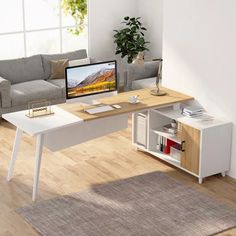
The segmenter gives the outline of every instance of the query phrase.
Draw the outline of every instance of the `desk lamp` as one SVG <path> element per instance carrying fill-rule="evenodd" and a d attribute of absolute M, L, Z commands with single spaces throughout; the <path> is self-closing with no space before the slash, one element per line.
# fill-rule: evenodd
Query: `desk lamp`
<path fill-rule="evenodd" d="M 151 95 L 158 96 L 162 96 L 166 95 L 166 92 L 165 92 L 161 90 L 160 89 L 160 85 L 162 78 L 162 61 L 164 60 L 160 59 L 156 59 L 155 61 L 160 61 L 158 69 L 158 71 L 156 79 L 156 88 L 151 90 L 151 92 L 150 90 Z"/>

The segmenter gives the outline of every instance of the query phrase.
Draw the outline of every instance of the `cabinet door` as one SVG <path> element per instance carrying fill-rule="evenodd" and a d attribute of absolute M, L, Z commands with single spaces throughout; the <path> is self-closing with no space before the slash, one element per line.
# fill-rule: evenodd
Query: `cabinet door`
<path fill-rule="evenodd" d="M 181 137 L 183 141 L 182 153 L 181 160 L 181 166 L 186 169 L 198 175 L 199 173 L 199 166 L 200 146 L 200 131 L 187 125 L 181 124 Z"/>

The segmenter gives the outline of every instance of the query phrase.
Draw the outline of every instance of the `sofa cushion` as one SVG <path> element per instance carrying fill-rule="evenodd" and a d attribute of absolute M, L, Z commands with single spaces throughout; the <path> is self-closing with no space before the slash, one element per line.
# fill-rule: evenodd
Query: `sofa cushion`
<path fill-rule="evenodd" d="M 73 60 L 87 58 L 87 53 L 85 49 L 81 49 L 83 50 L 79 50 L 71 52 L 58 54 L 46 54 L 42 55 L 43 67 L 44 67 L 45 77 L 47 80 L 50 76 L 51 70 L 51 61 L 54 60 L 59 60 L 64 59 Z"/>
<path fill-rule="evenodd" d="M 42 63 L 42 59 L 40 55 L 37 55 L 26 58 L 24 58 L 9 60 L 4 60 L 0 61 L 0 76 L 8 80 L 13 84 L 29 81 L 36 80 L 41 80 L 45 79 L 45 77 Z"/>
<path fill-rule="evenodd" d="M 138 65 L 134 63 L 130 64 L 128 64 L 127 69 L 127 87 L 128 89 L 132 89 L 132 82 L 136 80 L 144 79 L 145 78 L 149 78 L 153 77 L 157 75 L 159 65 L 159 61 L 152 61 L 148 62 L 145 62 L 144 65 Z"/>
<path fill-rule="evenodd" d="M 65 68 L 69 66 L 69 60 L 67 59 L 63 59 L 55 61 L 53 59 L 51 62 L 51 73 L 49 79 L 60 79 L 65 78 Z"/>
<path fill-rule="evenodd" d="M 46 81 L 42 80 L 36 80 L 34 81 L 26 82 L 18 84 L 15 84 L 11 86 L 11 98 L 12 106 L 16 106 L 25 105 L 29 103 L 27 102 L 36 101 L 42 99 L 53 100 L 58 99 L 62 97 L 62 89 Z"/>
<path fill-rule="evenodd" d="M 153 78 L 149 78 L 138 80 L 136 80 L 132 82 L 132 89 L 135 90 L 146 88 L 152 88 L 156 86 L 156 77 L 151 77 Z"/>
<path fill-rule="evenodd" d="M 70 67 L 75 66 L 83 65 L 92 63 L 90 62 L 90 58 L 83 58 L 85 59 L 71 60 L 69 61 L 69 65 Z"/>
<path fill-rule="evenodd" d="M 62 92 L 63 97 L 66 97 L 66 92 L 65 83 L 65 79 L 55 79 L 51 80 L 48 80 L 48 82 L 60 88 Z"/>

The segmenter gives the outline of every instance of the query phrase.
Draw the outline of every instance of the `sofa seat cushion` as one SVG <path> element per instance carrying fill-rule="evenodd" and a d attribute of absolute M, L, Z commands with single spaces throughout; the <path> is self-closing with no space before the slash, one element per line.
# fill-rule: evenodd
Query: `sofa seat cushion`
<path fill-rule="evenodd" d="M 65 79 L 55 79 L 51 80 L 48 80 L 48 82 L 60 88 L 62 92 L 63 97 L 66 97 Z"/>
<path fill-rule="evenodd" d="M 51 61 L 54 60 L 59 60 L 63 59 L 74 60 L 80 59 L 87 58 L 87 53 L 85 49 L 75 51 L 66 53 L 54 54 L 46 54 L 42 55 L 42 59 L 45 75 L 45 79 L 48 79 L 50 77 L 51 71 Z"/>
<path fill-rule="evenodd" d="M 0 61 L 0 76 L 8 80 L 13 84 L 25 82 L 35 80 L 41 80 L 45 79 L 45 76 L 42 61 L 41 55 L 36 55 L 30 57 L 17 59 L 9 60 L 4 60 Z"/>
<path fill-rule="evenodd" d="M 151 77 L 153 78 L 148 78 L 144 79 L 136 80 L 132 82 L 132 89 L 135 90 L 146 88 L 151 88 L 156 86 L 156 77 Z"/>
<path fill-rule="evenodd" d="M 16 84 L 11 86 L 11 98 L 12 106 L 28 105 L 28 102 L 35 101 L 43 99 L 46 99 L 50 101 L 53 100 L 58 99 L 62 97 L 62 89 L 46 81 L 42 80 L 36 80 L 34 81 L 26 82 L 18 84 Z"/>

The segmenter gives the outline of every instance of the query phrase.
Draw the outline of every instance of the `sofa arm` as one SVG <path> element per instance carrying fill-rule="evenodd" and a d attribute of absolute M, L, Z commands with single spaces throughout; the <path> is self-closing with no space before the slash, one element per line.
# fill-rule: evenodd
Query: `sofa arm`
<path fill-rule="evenodd" d="M 127 78 L 126 85 L 128 90 L 131 90 L 132 88 L 132 83 L 133 81 L 157 76 L 159 64 L 161 62 L 157 61 L 151 61 L 149 62 L 145 62 L 144 65 L 139 65 L 132 63 L 133 64 L 128 64 L 127 71 Z"/>
<path fill-rule="evenodd" d="M 1 101 L 0 105 L 2 108 L 6 108 L 11 106 L 10 91 L 11 85 L 10 81 L 7 80 L 1 77 L 0 78 L 0 101 Z"/>

